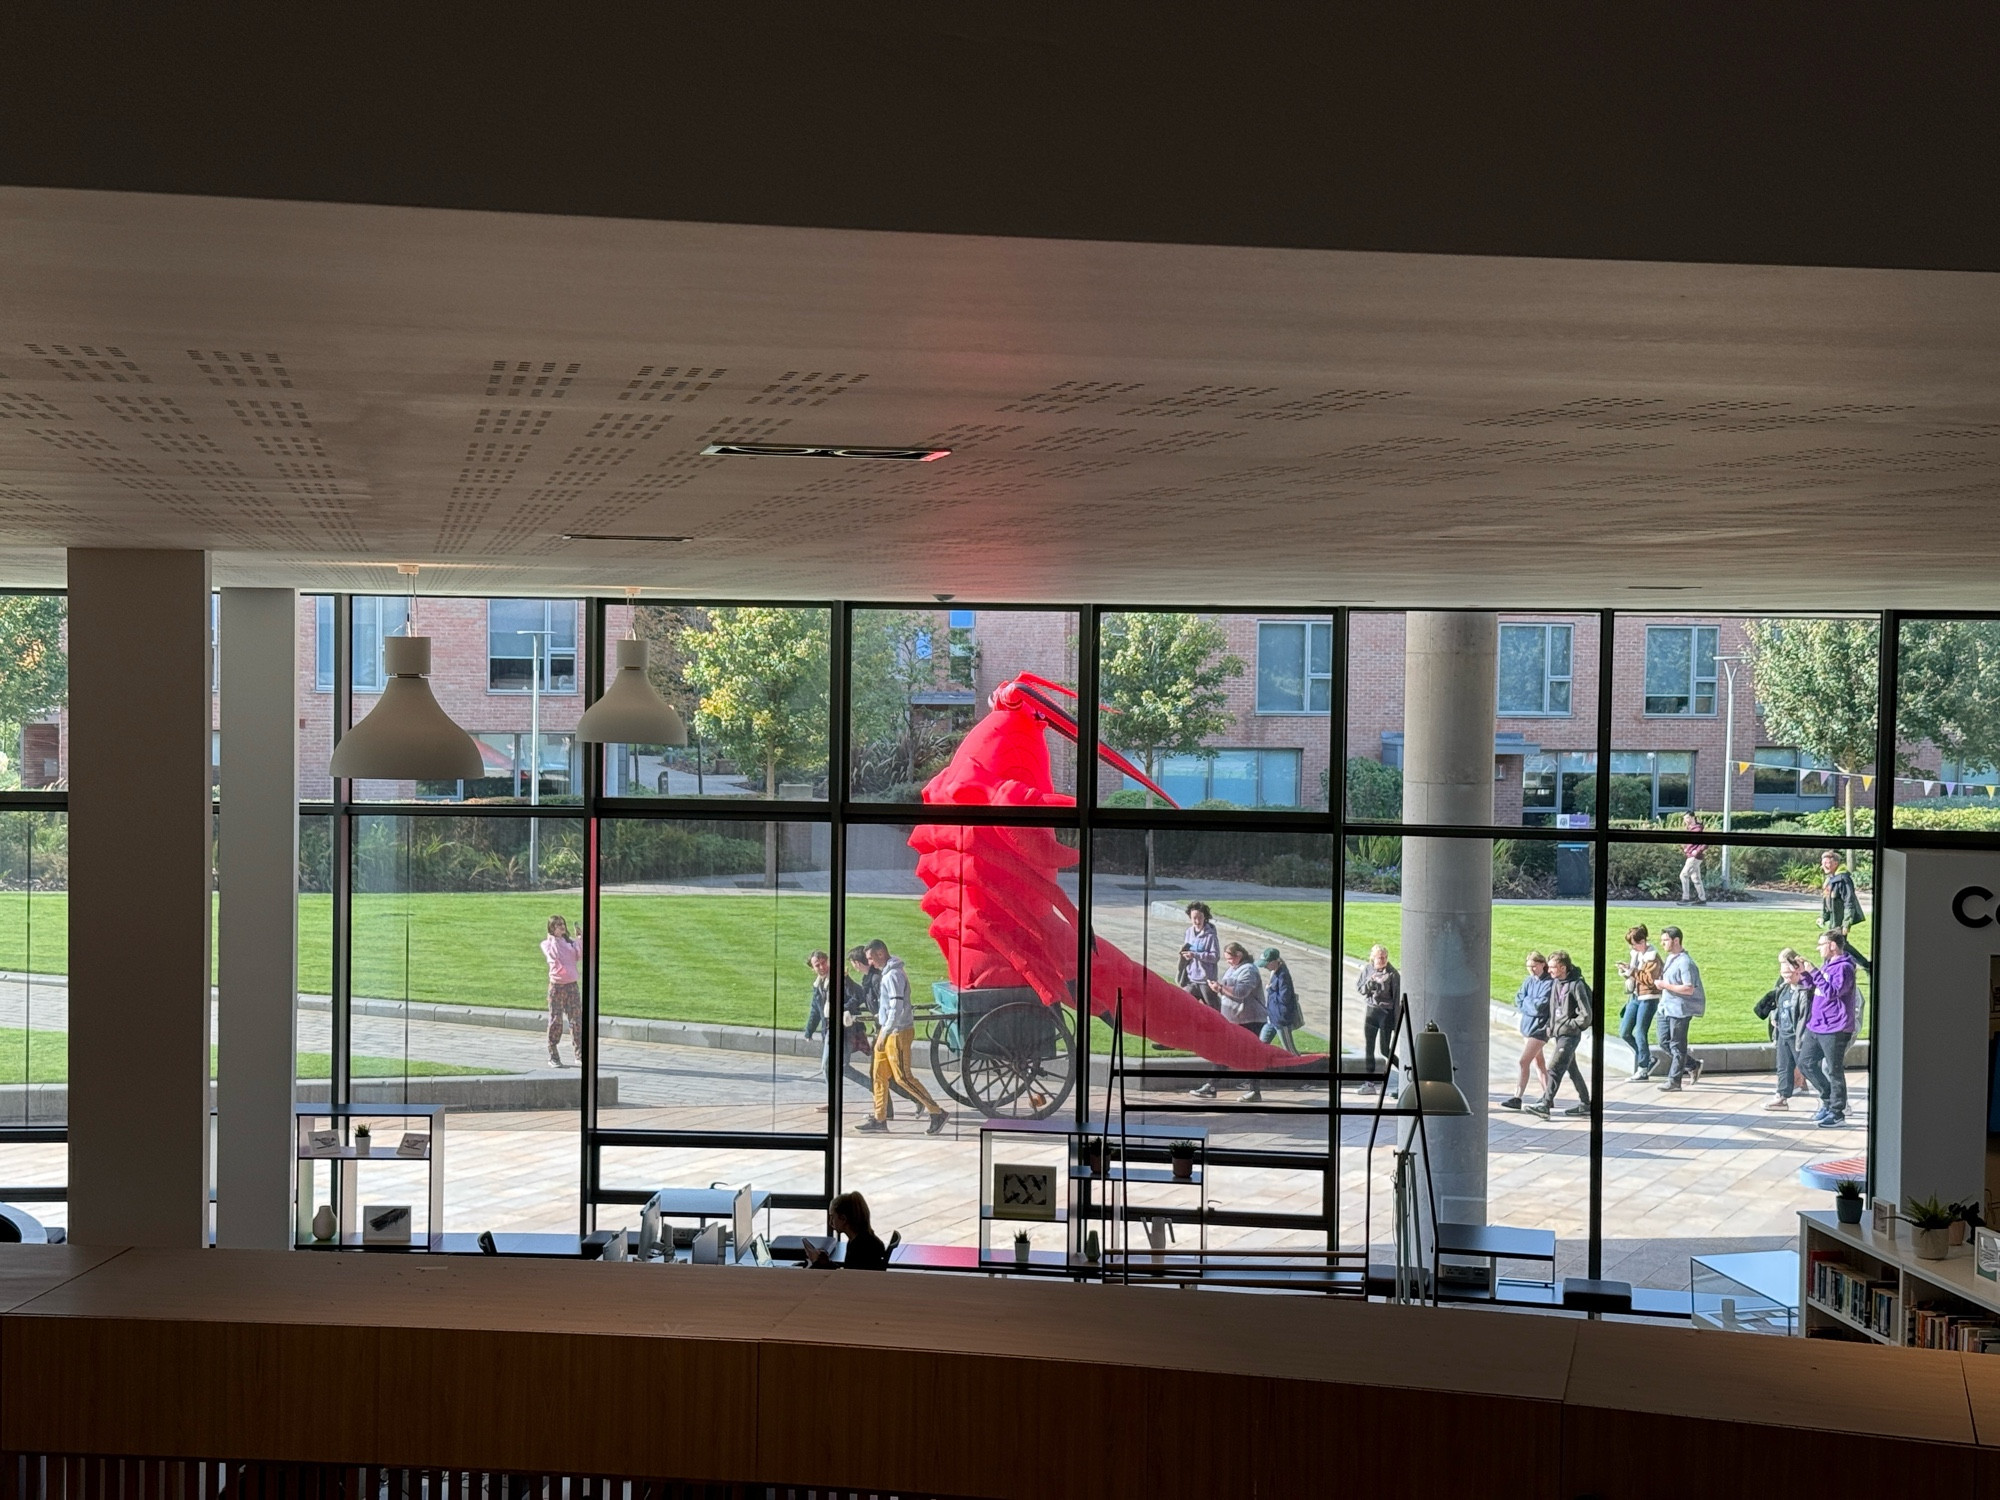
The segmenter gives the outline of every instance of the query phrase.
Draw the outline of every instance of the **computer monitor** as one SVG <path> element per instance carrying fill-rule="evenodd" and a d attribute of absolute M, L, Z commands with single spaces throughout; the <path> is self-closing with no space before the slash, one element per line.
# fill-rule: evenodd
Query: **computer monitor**
<path fill-rule="evenodd" d="M 660 1249 L 661 1218 L 657 1197 L 648 1200 L 642 1209 L 638 1244 L 637 1259 L 644 1261 L 651 1260 Z"/>
<path fill-rule="evenodd" d="M 740 1260 L 747 1254 L 754 1235 L 754 1223 L 752 1207 L 752 1191 L 750 1185 L 745 1184 L 737 1192 L 733 1203 L 732 1244 L 734 1258 Z"/>

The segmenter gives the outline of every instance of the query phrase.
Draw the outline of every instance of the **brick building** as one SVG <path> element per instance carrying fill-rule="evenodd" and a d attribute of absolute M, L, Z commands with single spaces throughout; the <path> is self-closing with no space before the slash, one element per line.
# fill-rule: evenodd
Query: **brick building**
<path fill-rule="evenodd" d="M 1723 806 L 1725 776 L 1735 811 L 1803 812 L 1834 806 L 1836 782 L 1810 773 L 1819 763 L 1793 746 L 1777 743 L 1763 722 L 1745 657 L 1748 621 L 1736 616 L 1619 616 L 1614 644 L 1611 771 L 1624 809 L 1657 817 L 1690 810 L 1713 813 Z M 1497 823 L 1552 823 L 1566 815 L 1589 814 L 1596 753 L 1600 642 L 1596 615 L 1501 614 L 1495 752 L 1495 816 Z M 1403 753 L 1404 615 L 1354 612 L 1351 619 L 1347 754 L 1400 767 Z M 1873 791 L 1855 786 L 1856 805 L 1872 804 Z"/>
<path fill-rule="evenodd" d="M 1776 742 L 1763 724 L 1743 657 L 1746 621 L 1733 616 L 1621 616 L 1616 637 L 1612 771 L 1628 799 L 1642 791 L 1653 815 L 1720 810 L 1725 772 L 1735 810 L 1804 811 L 1836 804 L 1835 783 L 1812 775 L 1810 758 Z M 490 775 L 462 788 L 365 786 L 369 798 L 413 795 L 526 796 L 533 697 L 529 685 L 536 653 L 545 654 L 540 701 L 542 794 L 559 796 L 577 786 L 574 726 L 583 709 L 580 668 L 587 616 L 582 601 L 427 597 L 418 603 L 417 628 L 434 639 L 432 687 L 445 711 L 478 740 Z M 1244 670 L 1226 686 L 1230 723 L 1203 756 L 1167 757 L 1162 782 L 1183 806 L 1212 798 L 1249 806 L 1323 806 L 1334 677 L 1330 617 L 1272 614 L 1214 615 Z M 1561 815 L 1585 813 L 1595 761 L 1599 640 L 1595 615 L 1502 614 L 1499 714 L 1495 722 L 1495 820 L 1552 823 Z M 912 705 L 948 728 L 969 727 L 999 685 L 1023 670 L 1069 685 L 1077 680 L 1078 621 L 1065 611 L 940 609 L 919 612 L 921 646 L 936 663 L 930 682 L 910 694 Z M 1347 756 L 1400 767 L 1403 754 L 1403 614 L 1355 611 L 1351 616 Z M 301 797 L 329 795 L 333 655 L 331 598 L 302 594 L 297 608 Z M 354 704 L 357 717 L 372 708 L 381 685 L 380 638 L 404 628 L 407 602 L 382 595 L 355 599 Z M 23 728 L 24 782 L 59 780 L 66 743 L 58 718 Z M 1059 740 L 1050 744 L 1057 788 L 1074 790 L 1074 749 Z M 606 624 L 613 637 L 625 629 L 624 606 L 611 606 Z M 1727 712 L 1732 668 L 1736 709 L 1732 736 Z M 1856 786 L 1857 805 L 1873 803 L 1873 792 Z M 1101 780 L 1106 793 L 1123 783 L 1114 772 Z"/>

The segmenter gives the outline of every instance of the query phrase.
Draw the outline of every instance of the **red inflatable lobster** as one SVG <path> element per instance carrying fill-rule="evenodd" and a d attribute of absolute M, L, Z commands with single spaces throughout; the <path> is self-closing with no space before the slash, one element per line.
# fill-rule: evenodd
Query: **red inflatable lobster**
<path fill-rule="evenodd" d="M 928 888 L 922 902 L 954 985 L 962 989 L 1030 986 L 1045 1004 L 1075 1005 L 1078 912 L 1057 883 L 1058 872 L 1076 866 L 1078 853 L 1060 843 L 1051 830 L 1019 827 L 923 825 L 914 829 L 908 843 L 919 853 L 917 872 Z M 1074 692 L 1024 672 L 994 691 L 991 712 L 965 736 L 949 764 L 923 788 L 925 803 L 1033 808 L 1074 806 L 1075 798 L 1054 791 L 1044 725 L 1077 742 L 1077 721 L 1050 696 Z M 1247 1070 L 1280 1068 L 1310 1061 L 1260 1041 L 1173 983 L 1149 971 L 1111 944 L 1093 938 L 1090 1003 L 1095 1014 L 1110 1019 L 1122 992 L 1124 1028 L 1161 1046 L 1190 1051 L 1218 1065 Z M 1142 783 L 1171 806 L 1175 803 L 1125 758 L 1100 745 L 1101 759 Z"/>

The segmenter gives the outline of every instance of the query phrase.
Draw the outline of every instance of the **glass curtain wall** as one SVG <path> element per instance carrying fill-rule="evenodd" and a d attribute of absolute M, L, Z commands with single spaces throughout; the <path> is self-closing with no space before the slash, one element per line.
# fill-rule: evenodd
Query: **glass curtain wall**
<path fill-rule="evenodd" d="M 0 593 L 0 1198 L 51 1226 L 66 1225 L 68 1032 L 67 993 L 67 700 L 66 597 L 60 593 Z"/>
<path fill-rule="evenodd" d="M 1558 1271 L 1684 1286 L 1687 1252 L 1788 1241 L 1808 1161 L 1867 1154 L 1875 859 L 1883 838 L 2000 845 L 2000 622 L 1894 616 L 1895 765 L 1878 767 L 1883 618 L 1566 612 L 1175 611 L 589 602 L 509 601 L 422 599 L 415 610 L 458 694 L 447 706 L 491 750 L 492 785 L 365 787 L 347 804 L 302 808 L 302 1003 L 339 1089 L 480 1090 L 482 1078 L 569 1080 L 559 1103 L 454 1108 L 452 1228 L 625 1226 L 654 1189 L 748 1183 L 774 1193 L 773 1229 L 806 1231 L 834 1189 L 869 1192 L 884 1230 L 964 1256 L 980 1239 L 979 1131 L 990 1120 L 1077 1123 L 1084 1108 L 1207 1142 L 1206 1222 L 1213 1247 L 1383 1243 L 1386 1157 L 1367 1153 L 1365 1112 L 1384 1079 L 1370 970 L 1393 968 L 1417 1020 L 1449 1032 L 1472 1120 L 1457 1127 L 1453 1214 L 1555 1234 Z M 1828 890 L 1855 893 L 1833 920 L 1861 972 L 1839 1121 L 1803 1067 L 1785 1081 L 1767 997 L 1786 949 L 1817 965 Z M 604 683 L 604 641 L 632 632 L 651 642 L 651 680 L 688 721 L 688 745 L 576 747 L 574 720 Z M 302 665 L 333 721 L 365 711 L 388 604 L 343 598 L 301 603 Z M 582 1071 L 567 1029 L 549 1066 L 545 926 L 555 914 L 582 928 Z M 1536 997 L 1560 950 L 1588 998 L 1553 1093 Z M 1628 971 L 1669 965 L 1668 926 L 1702 977 L 1703 1012 L 1663 1035 L 1661 994 Z M 880 984 L 891 961 L 909 990 L 907 1065 L 888 1065 L 875 1129 Z M 986 1012 L 1019 1001 L 1027 1023 L 970 1041 Z M 1262 995 L 1261 1019 L 1220 983 L 1246 967 Z M 1297 1022 L 1266 1034 L 1275 969 Z M 1190 973 L 1191 906 L 1218 952 Z M 1664 1056 L 1686 1043 L 1683 1088 L 1670 1091 Z M 331 791 L 302 752 L 302 798 Z M 1078 995 L 1087 926 L 1096 993 Z M 503 738 L 569 737 L 557 752 Z"/>

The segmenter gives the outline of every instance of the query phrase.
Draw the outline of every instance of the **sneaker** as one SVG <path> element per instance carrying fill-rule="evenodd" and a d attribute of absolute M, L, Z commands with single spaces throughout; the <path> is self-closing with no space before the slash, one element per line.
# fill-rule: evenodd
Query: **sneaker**
<path fill-rule="evenodd" d="M 1636 1068 L 1631 1074 L 1628 1081 L 1646 1081 L 1653 1075 L 1650 1062 L 1644 1066 Z"/>
<path fill-rule="evenodd" d="M 1582 1104 L 1578 1104 L 1566 1108 L 1563 1112 L 1566 1117 L 1579 1117 L 1586 1116 L 1589 1112 L 1589 1106 Z"/>
<path fill-rule="evenodd" d="M 1217 1089 L 1211 1080 L 1188 1091 L 1191 1096 L 1202 1098 L 1216 1098 Z"/>
<path fill-rule="evenodd" d="M 931 1115 L 926 1134 L 934 1136 L 943 1132 L 948 1122 L 948 1116 L 946 1112 L 940 1111 Z"/>
<path fill-rule="evenodd" d="M 1822 1129 L 1841 1128 L 1845 1126 L 1846 1122 L 1844 1113 L 1830 1113 L 1816 1121 L 1817 1127 Z"/>
<path fill-rule="evenodd" d="M 549 1055 L 548 1063 L 551 1068 L 561 1068 L 563 1064 L 560 1058 L 553 1050 Z"/>
<path fill-rule="evenodd" d="M 864 1134 L 881 1133 L 887 1133 L 888 1128 L 886 1123 L 881 1120 L 871 1118 L 861 1122 L 855 1126 L 855 1132 Z"/>
<path fill-rule="evenodd" d="M 1503 1100 L 1500 1107 L 1504 1109 L 1517 1111 L 1523 1109 L 1523 1101 L 1521 1096 L 1514 1096 Z"/>
<path fill-rule="evenodd" d="M 1541 1100 L 1524 1105 L 1524 1112 L 1546 1120 L 1550 1114 L 1550 1106 Z"/>
<path fill-rule="evenodd" d="M 1785 1097 L 1781 1096 L 1768 1102 L 1764 1107 L 1767 1111 L 1784 1111 L 1789 1110 L 1789 1102 Z"/>
<path fill-rule="evenodd" d="M 1692 1083 L 1698 1083 L 1704 1068 L 1703 1062 L 1697 1057 L 1691 1056 L 1689 1060 L 1690 1073 L 1688 1081 Z"/>
<path fill-rule="evenodd" d="M 1678 1079 L 1672 1080 L 1661 1086 L 1659 1092 L 1679 1092 L 1684 1090 L 1682 1084 Z"/>
<path fill-rule="evenodd" d="M 1252 1089 L 1241 1096 L 1239 1103 L 1262 1103 L 1263 1097 L 1260 1090 Z"/>

